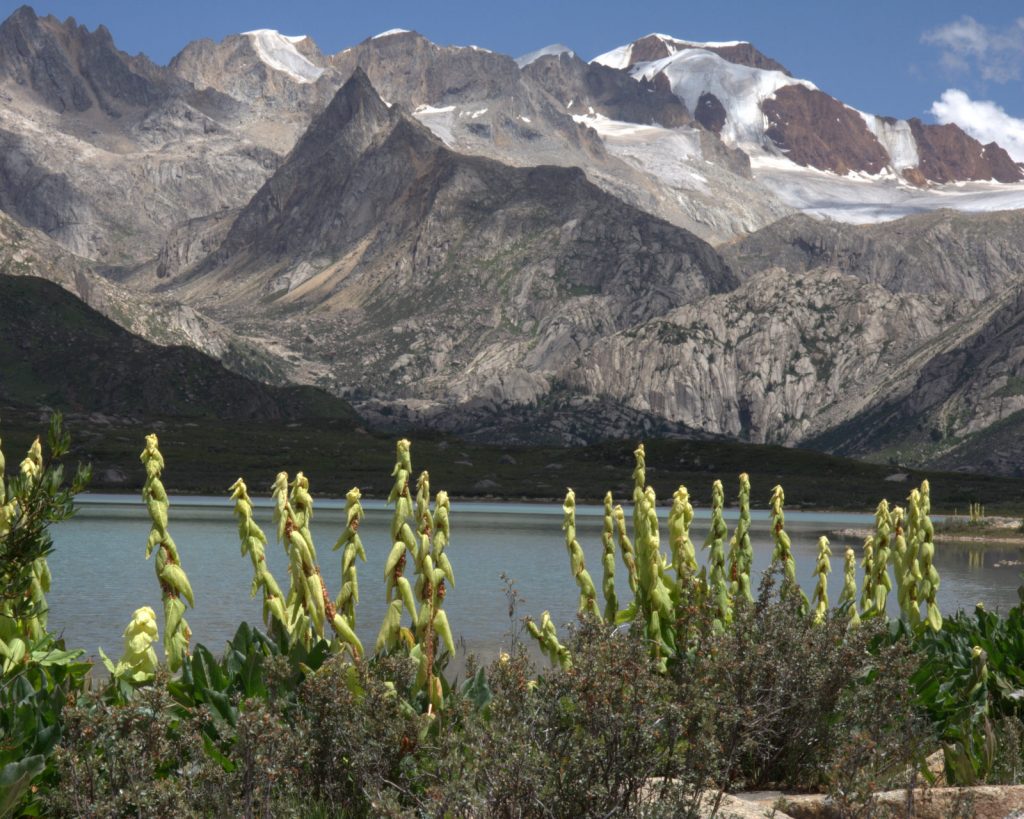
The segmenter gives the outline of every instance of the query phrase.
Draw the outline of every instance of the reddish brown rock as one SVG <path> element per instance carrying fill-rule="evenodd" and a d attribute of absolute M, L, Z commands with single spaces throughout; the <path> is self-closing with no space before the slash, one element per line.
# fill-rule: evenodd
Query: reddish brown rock
<path fill-rule="evenodd" d="M 983 158 L 991 165 L 993 172 L 992 176 L 1000 182 L 1016 182 L 1024 178 L 1024 171 L 1018 163 L 1014 162 L 1006 151 L 993 141 L 983 146 Z"/>
<path fill-rule="evenodd" d="M 768 118 L 769 126 L 766 134 L 794 163 L 843 174 L 852 171 L 862 171 L 873 174 L 878 173 L 889 163 L 888 155 L 859 114 L 823 92 L 800 85 L 781 87 L 773 97 L 762 103 L 762 109 Z"/>
<path fill-rule="evenodd" d="M 713 94 L 706 92 L 699 97 L 694 116 L 697 121 L 709 131 L 720 134 L 726 119 L 726 111 L 720 100 Z"/>
<path fill-rule="evenodd" d="M 629 68 L 638 63 L 655 61 L 672 55 L 675 51 L 670 49 L 663 39 L 655 35 L 649 35 L 634 42 L 630 57 Z"/>
<path fill-rule="evenodd" d="M 902 171 L 902 175 L 907 181 L 916 186 L 923 187 L 927 185 L 928 181 L 919 168 L 908 168 Z"/>
<path fill-rule="evenodd" d="M 941 183 L 959 181 L 995 179 L 1000 182 L 1017 182 L 1024 179 L 1024 173 L 1005 151 L 994 142 L 984 146 L 977 140 L 967 134 L 957 124 L 929 125 L 914 117 L 909 121 L 917 146 L 920 159 L 919 170 L 927 180 Z"/>
<path fill-rule="evenodd" d="M 793 75 L 780 63 L 765 55 L 749 43 L 744 42 L 733 46 L 711 47 L 707 48 L 730 62 L 759 69 L 779 71 L 789 76 Z"/>

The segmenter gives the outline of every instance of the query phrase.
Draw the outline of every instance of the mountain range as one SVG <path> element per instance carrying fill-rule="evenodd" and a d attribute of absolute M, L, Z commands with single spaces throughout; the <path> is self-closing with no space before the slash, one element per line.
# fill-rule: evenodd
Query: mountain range
<path fill-rule="evenodd" d="M 661 433 L 793 445 L 908 464 L 1023 475 L 1024 355 L 1018 353 L 1024 307 L 1024 169 L 996 143 L 983 145 L 958 128 L 855 111 L 746 42 L 697 43 L 654 33 L 585 62 L 564 46 L 545 47 L 518 59 L 473 47 L 438 46 L 413 32 L 392 30 L 329 56 L 309 38 L 262 30 L 188 44 L 166 67 L 118 50 L 110 34 L 20 8 L 0 25 L 0 271 L 49 278 L 123 328 L 155 344 L 191 346 L 247 379 L 274 385 L 313 385 L 353 404 L 368 422 L 383 427 L 427 426 L 483 441 L 575 443 Z M 64 322 L 65 308 L 35 321 Z"/>

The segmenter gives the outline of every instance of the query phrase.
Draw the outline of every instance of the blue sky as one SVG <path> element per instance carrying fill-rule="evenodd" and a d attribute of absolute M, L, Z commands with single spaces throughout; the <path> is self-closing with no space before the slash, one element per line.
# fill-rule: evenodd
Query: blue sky
<path fill-rule="evenodd" d="M 376 2 L 341 0 L 179 0 L 169 3 L 146 0 L 41 0 L 33 6 L 38 13 L 73 17 L 92 28 L 101 23 L 109 27 L 119 47 L 131 53 L 143 52 L 164 64 L 188 41 L 204 37 L 215 38 L 254 28 L 275 28 L 287 34 L 310 34 L 325 52 L 335 52 L 393 26 L 414 29 L 440 44 L 477 45 L 515 56 L 554 42 L 565 43 L 586 59 L 653 31 L 693 40 L 748 39 L 764 52 L 843 101 L 862 110 L 901 117 L 919 116 L 928 121 L 954 119 L 1008 141 L 1018 137 L 1024 154 L 1024 4 L 1007 0 L 966 3 L 947 0 L 898 0 L 737 2 L 733 0 L 648 0 L 641 2 L 590 0 L 507 0 L 383 0 Z M 6 18 L 19 4 L 0 0 L 0 17 Z"/>

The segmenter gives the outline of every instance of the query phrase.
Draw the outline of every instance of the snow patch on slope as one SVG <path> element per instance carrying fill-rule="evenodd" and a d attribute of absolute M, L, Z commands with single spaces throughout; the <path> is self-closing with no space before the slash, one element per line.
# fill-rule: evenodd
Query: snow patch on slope
<path fill-rule="evenodd" d="M 409 30 L 404 29 L 400 28 L 393 28 L 386 31 L 380 33 L 370 38 L 373 39 L 379 39 L 391 36 L 400 34 L 409 33 Z"/>
<path fill-rule="evenodd" d="M 748 41 L 739 40 L 725 41 L 695 41 L 679 39 L 669 35 L 657 33 L 648 36 L 654 36 L 671 48 L 675 48 L 681 46 L 688 48 L 723 48 L 734 47 L 739 45 L 748 44 Z"/>
<path fill-rule="evenodd" d="M 612 68 L 622 70 L 626 69 L 629 65 L 632 56 L 633 44 L 628 44 L 599 55 L 591 60 L 591 62 L 603 65 Z"/>
<path fill-rule="evenodd" d="M 269 28 L 244 32 L 244 35 L 249 37 L 258 56 L 266 65 L 289 76 L 297 82 L 304 83 L 314 82 L 323 74 L 323 70 L 315 65 L 295 48 L 295 44 L 305 39 L 305 35 L 295 36 L 287 36 Z"/>
<path fill-rule="evenodd" d="M 573 115 L 574 121 L 591 127 L 600 135 L 608 152 L 621 158 L 653 176 L 674 189 L 707 192 L 707 179 L 695 169 L 694 164 L 703 162 L 699 132 L 695 129 L 670 129 L 659 126 L 647 125 L 609 119 L 601 114 Z"/>
<path fill-rule="evenodd" d="M 568 47 L 562 44 L 552 44 L 528 53 L 517 58 L 515 61 L 521 69 L 532 63 L 543 56 L 567 54 L 574 57 L 574 52 Z"/>
<path fill-rule="evenodd" d="M 456 140 L 452 130 L 455 123 L 455 114 L 456 106 L 452 105 L 440 107 L 435 107 L 423 104 L 417 107 L 413 112 L 413 116 L 449 147 L 456 147 Z"/>
<path fill-rule="evenodd" d="M 879 141 L 883 148 L 889 155 L 892 166 L 897 170 L 916 168 L 920 162 L 916 142 L 908 122 L 904 120 L 891 120 L 858 111 L 869 129 Z"/>

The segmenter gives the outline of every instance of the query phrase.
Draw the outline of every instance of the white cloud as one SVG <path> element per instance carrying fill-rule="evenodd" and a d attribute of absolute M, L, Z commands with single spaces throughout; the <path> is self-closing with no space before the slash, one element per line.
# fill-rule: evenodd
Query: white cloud
<path fill-rule="evenodd" d="M 922 42 L 942 48 L 941 62 L 948 69 L 955 72 L 966 72 L 975 67 L 983 80 L 1004 83 L 1021 78 L 1024 67 L 1024 17 L 1017 18 L 1004 28 L 997 29 L 980 23 L 972 17 L 965 15 L 959 20 L 925 32 L 922 36 Z"/>
<path fill-rule="evenodd" d="M 992 101 L 972 100 L 965 92 L 957 89 L 947 89 L 931 107 L 931 112 L 941 124 L 956 123 L 967 133 L 984 144 L 994 141 L 1004 148 L 1015 161 L 1024 163 L 1024 119 L 1016 118 L 1006 113 L 1004 109 Z"/>

